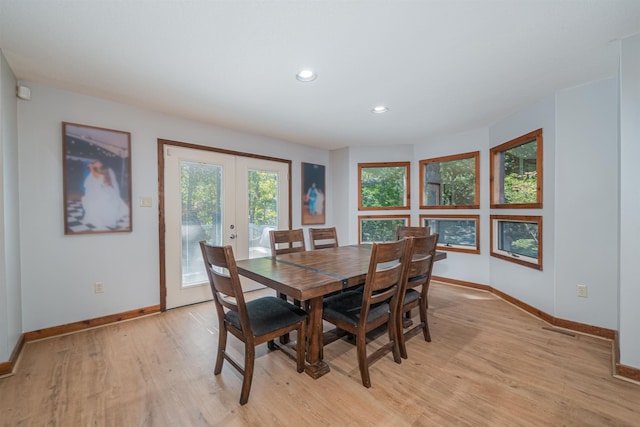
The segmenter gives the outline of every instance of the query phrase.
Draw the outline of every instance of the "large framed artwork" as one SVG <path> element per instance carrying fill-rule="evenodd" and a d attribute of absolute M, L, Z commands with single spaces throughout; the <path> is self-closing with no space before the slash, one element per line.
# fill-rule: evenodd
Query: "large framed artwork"
<path fill-rule="evenodd" d="M 325 166 L 316 164 L 302 163 L 302 216 L 302 225 L 325 224 L 325 207 L 326 199 L 325 176 Z"/>
<path fill-rule="evenodd" d="M 132 232 L 131 173 L 131 148 L 130 133 L 91 126 L 62 122 L 63 147 L 64 229 L 66 235 L 127 232 Z"/>

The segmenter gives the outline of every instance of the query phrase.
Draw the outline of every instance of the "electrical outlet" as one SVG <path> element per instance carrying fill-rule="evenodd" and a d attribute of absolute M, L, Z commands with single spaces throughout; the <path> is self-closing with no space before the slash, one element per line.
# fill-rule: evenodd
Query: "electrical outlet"
<path fill-rule="evenodd" d="M 103 293 L 104 291 L 104 284 L 101 282 L 95 282 L 94 287 L 94 292 L 97 293 Z"/>
<path fill-rule="evenodd" d="M 586 298 L 588 295 L 587 286 L 585 285 L 577 285 L 576 290 L 576 294 L 579 298 L 580 297 Z"/>

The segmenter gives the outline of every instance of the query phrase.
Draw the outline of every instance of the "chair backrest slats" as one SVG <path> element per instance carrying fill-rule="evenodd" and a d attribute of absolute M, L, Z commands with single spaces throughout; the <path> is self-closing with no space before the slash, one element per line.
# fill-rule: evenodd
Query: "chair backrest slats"
<path fill-rule="evenodd" d="M 225 297 L 225 299 L 231 298 L 235 298 L 235 289 L 233 289 L 233 283 L 229 277 L 216 272 L 212 272 L 215 291 L 219 294 Z"/>
<path fill-rule="evenodd" d="M 405 226 L 397 226 L 396 231 L 396 239 L 398 240 L 403 238 L 412 236 L 415 237 L 420 237 L 429 236 L 431 233 L 429 225 L 425 227 Z"/>
<path fill-rule="evenodd" d="M 310 243 L 313 250 L 337 247 L 339 246 L 338 241 L 337 232 L 335 227 L 328 228 L 309 228 Z"/>
<path fill-rule="evenodd" d="M 306 251 L 303 229 L 296 229 L 294 230 L 273 230 L 269 231 L 272 256 L 282 255 L 287 253 L 302 252 Z"/>
<path fill-rule="evenodd" d="M 214 299 L 220 322 L 224 321 L 224 308 L 238 312 L 242 329 L 252 335 L 252 330 L 250 324 L 240 280 L 232 248 L 230 245 L 224 246 L 215 246 L 207 244 L 205 241 L 201 241 L 200 245 Z"/>
<path fill-rule="evenodd" d="M 402 271 L 402 265 L 400 261 L 392 267 L 382 269 L 378 269 L 375 273 L 375 275 L 372 279 L 372 289 L 374 292 L 386 289 L 387 288 L 397 282 Z"/>
<path fill-rule="evenodd" d="M 406 277 L 406 287 L 409 288 L 417 287 L 419 285 L 428 285 L 433 266 L 438 238 L 438 233 L 433 234 L 425 237 L 413 237 L 412 258 L 410 262 Z"/>
<path fill-rule="evenodd" d="M 395 306 L 402 282 L 405 277 L 409 264 L 409 257 L 413 238 L 409 238 L 390 242 L 382 243 L 372 243 L 371 258 L 363 292 L 363 302 L 361 311 L 360 322 L 366 323 L 369 311 L 371 306 L 388 300 L 391 308 Z"/>

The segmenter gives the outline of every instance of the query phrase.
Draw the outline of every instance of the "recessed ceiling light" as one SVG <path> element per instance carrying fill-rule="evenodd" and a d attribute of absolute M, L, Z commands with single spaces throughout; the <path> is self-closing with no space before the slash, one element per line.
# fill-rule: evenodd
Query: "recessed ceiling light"
<path fill-rule="evenodd" d="M 297 80 L 298 80 L 302 82 L 309 82 L 314 80 L 318 77 L 317 76 L 312 70 L 308 69 L 304 69 L 299 72 L 296 76 Z"/>
<path fill-rule="evenodd" d="M 375 114 L 380 114 L 388 112 L 388 108 L 386 106 L 380 105 L 375 107 L 370 111 Z"/>

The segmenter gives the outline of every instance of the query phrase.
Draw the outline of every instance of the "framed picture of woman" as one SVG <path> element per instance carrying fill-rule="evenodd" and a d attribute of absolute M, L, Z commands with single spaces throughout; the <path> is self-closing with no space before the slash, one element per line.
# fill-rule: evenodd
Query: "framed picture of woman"
<path fill-rule="evenodd" d="M 301 221 L 302 225 L 325 224 L 325 208 L 326 198 L 325 175 L 325 166 L 316 164 L 302 163 L 302 210 Z"/>
<path fill-rule="evenodd" d="M 63 148 L 64 214 L 64 229 L 66 235 L 81 234 L 132 232 L 132 227 L 130 133 L 71 123 L 62 122 Z"/>

